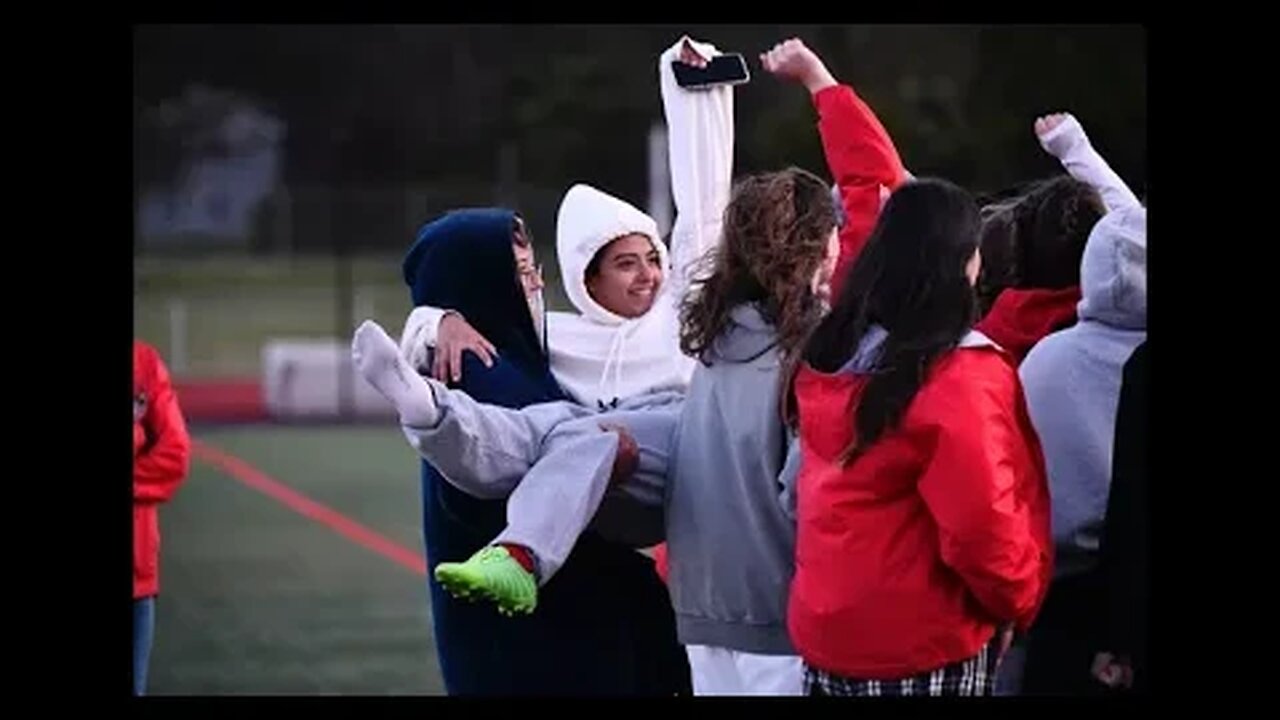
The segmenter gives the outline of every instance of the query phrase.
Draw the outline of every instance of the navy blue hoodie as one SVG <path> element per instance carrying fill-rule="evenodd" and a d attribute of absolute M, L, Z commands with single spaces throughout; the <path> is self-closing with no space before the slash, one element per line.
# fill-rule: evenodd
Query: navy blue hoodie
<path fill-rule="evenodd" d="M 605 541 L 589 531 L 583 535 L 555 581 L 540 589 L 537 611 L 526 617 L 510 618 L 500 615 L 491 604 L 460 601 L 447 594 L 432 577 L 437 563 L 462 561 L 488 543 L 505 525 L 506 501 L 474 499 L 451 486 L 425 460 L 422 464 L 423 529 L 429 568 L 428 582 L 437 651 L 447 691 L 452 695 L 667 695 L 689 693 L 689 671 L 683 651 L 677 642 L 669 596 L 649 560 L 628 548 Z M 422 227 L 402 266 L 414 305 L 455 308 L 498 349 L 492 369 L 465 352 L 462 381 L 456 385 L 478 401 L 513 407 L 566 398 L 551 374 L 518 281 L 511 243 L 515 213 L 498 208 L 453 211 Z"/>

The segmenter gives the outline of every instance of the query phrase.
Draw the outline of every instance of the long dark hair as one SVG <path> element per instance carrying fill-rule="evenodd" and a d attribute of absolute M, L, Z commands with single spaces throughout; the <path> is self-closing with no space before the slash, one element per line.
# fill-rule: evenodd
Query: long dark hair
<path fill-rule="evenodd" d="M 959 342 L 976 318 L 976 296 L 964 270 L 978 248 L 979 212 L 975 200 L 967 191 L 945 180 L 923 179 L 903 185 L 889 198 L 866 245 L 849 272 L 831 312 L 821 321 L 788 371 L 784 412 L 793 428 L 797 420 L 794 383 L 800 360 L 821 372 L 834 373 L 851 359 L 867 331 L 876 324 L 888 332 L 870 379 L 857 402 L 854 439 L 841 458 L 849 462 L 898 423 L 922 384 L 932 362 Z"/>
<path fill-rule="evenodd" d="M 980 242 L 984 263 L 977 288 L 983 312 L 989 309 L 1001 291 L 1007 288 L 1061 289 L 1080 284 L 1079 275 L 1083 251 L 1092 228 L 1106 211 L 1098 192 L 1087 184 L 1065 174 L 1028 185 L 1016 194 L 983 207 L 983 223 Z"/>
<path fill-rule="evenodd" d="M 730 326 L 733 307 L 755 301 L 763 317 L 777 329 L 777 347 L 784 358 L 794 353 L 821 315 L 821 304 L 810 288 L 814 277 L 824 260 L 829 238 L 837 223 L 837 210 L 828 185 L 813 174 L 795 167 L 781 171 L 751 176 L 736 184 L 723 218 L 723 237 L 718 250 L 702 261 L 710 266 L 710 273 L 697 281 L 681 306 L 681 350 L 710 364 L 713 343 Z"/>

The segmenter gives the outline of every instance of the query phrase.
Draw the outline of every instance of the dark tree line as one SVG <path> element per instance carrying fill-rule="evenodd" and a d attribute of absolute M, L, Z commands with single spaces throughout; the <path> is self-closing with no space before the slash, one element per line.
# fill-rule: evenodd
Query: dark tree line
<path fill-rule="evenodd" d="M 854 85 L 881 115 L 913 173 L 945 176 L 981 193 L 1058 171 L 1053 161 L 1039 150 L 1030 130 L 1034 115 L 1066 108 L 1081 118 L 1095 144 L 1141 195 L 1146 185 L 1146 34 L 1142 26 L 769 26 L 417 25 L 214 26 L 139 26 L 135 31 L 135 107 L 144 118 L 146 109 L 196 83 L 244 95 L 287 122 L 284 181 L 292 187 L 371 188 L 426 185 L 457 189 L 457 203 L 528 202 L 540 208 L 531 219 L 537 231 L 550 232 L 550 200 L 526 198 L 529 188 L 563 189 L 574 181 L 587 181 L 643 204 L 646 194 L 646 138 L 649 126 L 661 118 L 655 56 L 685 31 L 752 58 L 754 81 L 738 92 L 736 173 L 744 173 L 796 164 L 825 174 L 812 111 L 803 92 L 765 76 L 753 57 L 779 39 L 797 35 L 821 54 L 837 77 Z M 327 224 L 368 244 L 403 245 L 399 223 L 374 223 L 378 216 L 414 214 L 418 208 L 363 207 L 354 201 L 310 211 L 324 216 L 298 218 L 298 228 Z M 179 146 L 141 121 L 134 131 L 138 183 L 162 182 L 178 170 Z M 295 246 L 306 248 L 313 233 L 304 232 Z"/>

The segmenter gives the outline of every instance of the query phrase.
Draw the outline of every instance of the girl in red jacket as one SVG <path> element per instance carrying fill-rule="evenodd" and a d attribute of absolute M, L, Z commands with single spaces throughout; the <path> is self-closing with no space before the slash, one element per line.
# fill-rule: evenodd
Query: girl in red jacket
<path fill-rule="evenodd" d="M 187 475 L 189 464 L 190 440 L 166 367 L 155 348 L 136 339 L 133 348 L 133 459 L 134 692 L 135 696 L 145 694 L 147 670 L 154 631 L 155 599 L 159 591 L 158 576 L 159 531 L 157 513 L 158 505 L 169 500 Z"/>
<path fill-rule="evenodd" d="M 890 198 L 864 250 L 851 269 L 833 309 L 808 342 L 797 366 L 786 405 L 801 438 L 802 464 L 798 479 L 797 564 L 788 606 L 788 630 L 806 665 L 806 689 L 812 695 L 990 695 L 999 654 L 1010 638 L 1001 628 L 1027 629 L 1043 599 L 1051 573 L 1048 492 L 1040 449 L 1026 412 L 1014 363 L 1006 352 L 971 327 L 977 311 L 973 286 L 979 271 L 977 204 L 967 192 L 943 180 L 923 180 L 902 185 Z"/>

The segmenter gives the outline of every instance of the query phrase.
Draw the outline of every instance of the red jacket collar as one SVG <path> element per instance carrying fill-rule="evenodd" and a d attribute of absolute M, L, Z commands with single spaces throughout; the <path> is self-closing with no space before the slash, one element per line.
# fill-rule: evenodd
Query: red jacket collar
<path fill-rule="evenodd" d="M 1022 289 L 1010 288 L 1001 292 L 989 312 L 975 327 L 1021 361 L 1033 346 L 1047 335 L 1070 326 L 1076 322 L 1076 308 L 1081 298 L 1081 292 L 1078 286 L 1052 290 L 1044 289 Z"/>

